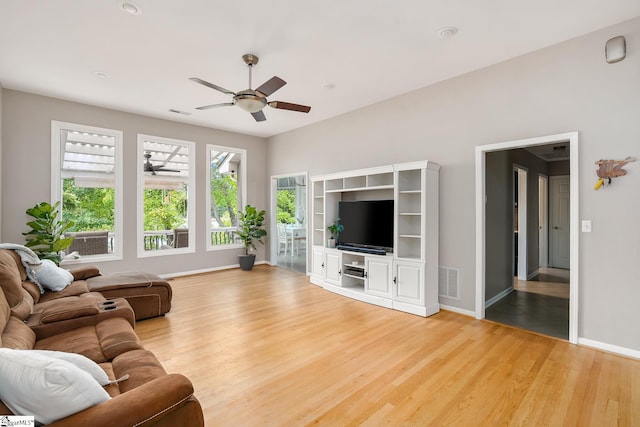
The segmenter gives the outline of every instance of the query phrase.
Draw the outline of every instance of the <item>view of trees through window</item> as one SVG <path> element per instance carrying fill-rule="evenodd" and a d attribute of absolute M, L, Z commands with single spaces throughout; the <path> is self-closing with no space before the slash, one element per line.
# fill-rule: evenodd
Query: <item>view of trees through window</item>
<path fill-rule="evenodd" d="M 296 217 L 296 197 L 295 190 L 290 188 L 285 189 L 277 189 L 277 220 L 279 223 L 292 224 L 299 222 Z"/>
<path fill-rule="evenodd" d="M 243 190 L 245 180 L 243 167 L 246 154 L 244 150 L 221 146 L 207 145 L 209 170 L 208 175 L 209 182 L 208 207 L 210 226 L 210 248 L 239 244 L 235 231 L 239 224 L 239 213 L 243 206 L 245 197 Z"/>
<path fill-rule="evenodd" d="M 106 231 L 113 232 L 115 223 L 114 220 L 114 188 L 102 188 L 80 187 L 76 186 L 74 178 L 65 178 L 63 181 L 63 199 L 62 214 L 63 220 L 71 220 L 74 224 L 71 231 Z"/>

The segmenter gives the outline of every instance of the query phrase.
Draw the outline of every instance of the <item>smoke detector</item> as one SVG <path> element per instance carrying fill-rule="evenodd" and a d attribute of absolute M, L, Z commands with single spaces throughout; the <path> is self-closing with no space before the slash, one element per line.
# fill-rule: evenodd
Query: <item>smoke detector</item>
<path fill-rule="evenodd" d="M 440 39 L 447 39 L 453 37 L 457 32 L 459 30 L 455 27 L 445 27 L 436 31 L 436 36 Z"/>

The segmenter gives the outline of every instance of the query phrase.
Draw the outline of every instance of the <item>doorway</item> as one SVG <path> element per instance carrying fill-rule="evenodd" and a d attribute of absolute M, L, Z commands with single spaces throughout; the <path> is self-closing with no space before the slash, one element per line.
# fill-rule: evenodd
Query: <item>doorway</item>
<path fill-rule="evenodd" d="M 307 270 L 307 176 L 306 173 L 272 176 L 272 211 L 276 214 L 272 217 L 271 236 L 271 254 L 272 264 L 291 270 L 306 274 Z"/>
<path fill-rule="evenodd" d="M 500 274 L 505 287 L 501 293 L 495 289 L 494 277 L 501 266 L 495 263 L 495 252 L 493 246 L 503 247 L 507 244 L 515 250 L 515 245 L 506 243 L 501 246 L 494 241 L 501 238 L 493 233 L 496 218 L 489 218 L 494 227 L 488 236 L 487 231 L 487 206 L 495 196 L 495 183 L 490 181 L 490 188 L 494 193 L 487 192 L 487 154 L 517 149 L 541 147 L 547 145 L 565 145 L 569 155 L 570 178 L 566 183 L 568 207 L 566 211 L 568 244 L 562 248 L 567 256 L 571 273 L 568 286 L 569 298 L 563 302 L 569 309 L 565 311 L 567 318 L 565 325 L 568 330 L 564 337 L 577 344 L 578 318 L 577 292 L 578 274 L 578 191 L 578 132 L 569 133 L 507 142 L 476 147 L 476 318 L 481 319 L 485 318 L 488 305 L 501 303 L 519 295 L 528 300 L 537 300 L 548 297 L 541 292 L 530 292 L 534 288 L 540 288 L 539 284 L 532 284 L 526 292 L 517 292 L 515 288 L 528 285 L 532 278 L 542 278 L 546 276 L 553 276 L 553 272 L 544 271 L 544 256 L 540 256 L 541 251 L 536 247 L 540 242 L 541 228 L 545 221 L 528 221 L 526 234 L 530 236 L 528 245 L 529 264 L 521 281 L 518 277 L 520 271 L 514 271 L 515 263 L 510 260 Z M 530 203 L 535 190 L 535 205 L 542 196 L 541 182 L 538 178 L 529 179 L 527 187 L 531 192 L 528 198 Z M 548 315 L 543 312 L 551 305 L 547 301 L 537 305 L 543 311 L 537 314 L 541 319 Z M 514 230 L 509 230 L 509 234 L 503 233 L 505 242 L 514 242 L 511 236 Z M 510 168 L 508 173 L 512 178 L 515 172 Z M 496 210 L 492 208 L 488 211 L 495 215 Z M 538 216 L 538 207 L 534 215 Z M 522 234 L 522 230 L 518 229 L 518 234 Z M 519 239 L 517 248 L 521 247 Z M 496 171 L 492 171 L 493 178 Z"/>

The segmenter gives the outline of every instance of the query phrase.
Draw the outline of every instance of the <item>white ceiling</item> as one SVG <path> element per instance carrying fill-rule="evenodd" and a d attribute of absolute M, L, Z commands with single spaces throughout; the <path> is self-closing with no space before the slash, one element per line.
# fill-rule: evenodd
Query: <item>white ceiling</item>
<path fill-rule="evenodd" d="M 161 118 L 265 137 L 298 128 L 459 75 L 630 19 L 640 15 L 640 0 L 344 0 L 340 1 L 262 0 L 223 1 L 219 0 L 132 0 L 142 9 L 139 15 L 124 14 L 118 0 L 0 0 L 0 83 L 7 88 Z M 247 113 L 234 106 L 201 111 L 194 107 L 231 101 L 231 97 L 187 80 L 195 76 L 235 92 L 248 88 L 248 71 L 241 58 L 244 53 L 253 53 L 261 58 L 253 73 L 253 89 L 276 74 L 289 83 L 268 98 L 312 106 L 310 114 L 265 108 L 267 121 L 258 123 Z M 459 28 L 455 37 L 442 40 L 435 35 L 440 28 L 450 26 Z M 189 117 L 170 112 L 169 108 L 189 112 Z M 95 72 L 105 73 L 108 77 L 100 79 Z"/>

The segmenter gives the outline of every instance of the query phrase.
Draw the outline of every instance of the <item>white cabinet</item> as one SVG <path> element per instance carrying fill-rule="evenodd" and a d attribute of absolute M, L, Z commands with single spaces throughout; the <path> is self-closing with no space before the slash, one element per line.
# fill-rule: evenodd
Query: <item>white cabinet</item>
<path fill-rule="evenodd" d="M 392 260 L 381 257 L 365 257 L 365 274 L 366 278 L 365 283 L 365 292 L 374 295 L 387 298 L 391 298 L 392 294 Z"/>
<path fill-rule="evenodd" d="M 326 249 L 325 254 L 325 281 L 330 284 L 337 286 L 341 286 L 341 253 L 337 250 Z"/>
<path fill-rule="evenodd" d="M 438 293 L 438 238 L 439 165 L 428 161 L 420 161 L 338 173 L 311 178 L 313 196 L 313 247 L 311 281 L 341 295 L 423 316 L 439 312 Z M 326 229 L 338 219 L 338 205 L 339 201 L 386 200 L 394 200 L 394 243 L 393 252 L 386 255 L 377 255 L 333 249 L 326 246 L 328 235 Z"/>
<path fill-rule="evenodd" d="M 324 282 L 325 272 L 324 252 L 324 248 L 316 246 L 313 246 L 312 249 L 311 272 L 311 282 L 315 284 L 320 285 Z"/>

